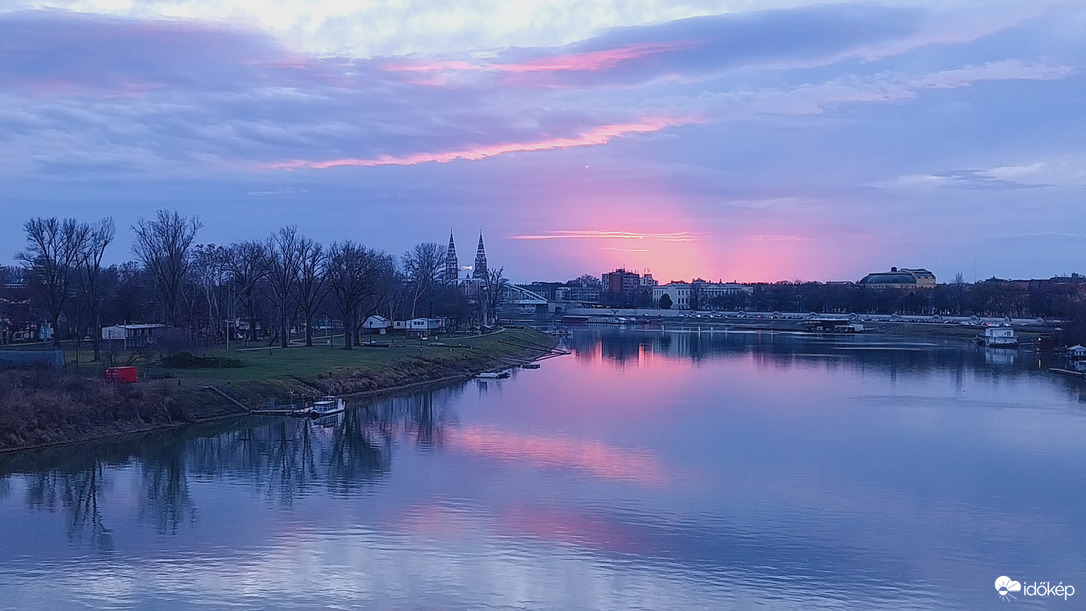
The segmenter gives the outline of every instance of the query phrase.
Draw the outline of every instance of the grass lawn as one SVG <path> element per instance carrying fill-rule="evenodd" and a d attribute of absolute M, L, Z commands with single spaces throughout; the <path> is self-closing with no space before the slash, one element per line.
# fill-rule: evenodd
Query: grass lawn
<path fill-rule="evenodd" d="M 483 336 L 444 336 L 426 341 L 380 338 L 396 345 L 387 348 L 359 347 L 345 351 L 341 346 L 241 349 L 218 348 L 196 351 L 196 356 L 238 359 L 242 367 L 200 368 L 166 368 L 145 358 L 136 363 L 142 379 L 134 384 L 116 384 L 103 380 L 103 363 L 90 363 L 91 352 L 86 345 L 80 351 L 80 364 L 75 363 L 75 348 L 66 346 L 67 370 L 0 370 L 0 437 L 0 451 L 107 436 L 193 422 L 242 413 L 234 400 L 252 409 L 266 405 L 272 400 L 282 405 L 326 394 L 343 396 L 385 390 L 455 378 L 526 362 L 548 352 L 556 342 L 551 336 L 529 329 L 509 329 Z"/>
<path fill-rule="evenodd" d="M 331 348 L 324 337 L 316 339 L 314 347 L 294 346 L 287 348 L 234 344 L 227 350 L 223 347 L 192 350 L 196 356 L 239 360 L 242 367 L 194 368 L 167 368 L 156 362 L 157 356 L 136 361 L 141 381 L 136 384 L 163 390 L 189 407 L 199 409 L 223 403 L 223 396 L 204 387 L 211 384 L 250 406 L 262 405 L 270 399 L 287 400 L 324 394 L 352 394 L 465 375 L 522 362 L 553 347 L 555 342 L 550 336 L 531 329 L 506 329 L 484 336 L 452 335 L 438 336 L 427 340 L 407 339 L 401 336 L 375 337 L 377 342 L 390 343 L 391 347 L 355 347 L 350 350 L 342 349 L 342 336 L 334 338 Z M 91 352 L 85 343 L 76 365 L 74 347 L 66 346 L 67 372 L 101 378 L 104 364 L 90 362 Z M 128 353 L 115 356 L 118 363 L 124 363 Z"/>

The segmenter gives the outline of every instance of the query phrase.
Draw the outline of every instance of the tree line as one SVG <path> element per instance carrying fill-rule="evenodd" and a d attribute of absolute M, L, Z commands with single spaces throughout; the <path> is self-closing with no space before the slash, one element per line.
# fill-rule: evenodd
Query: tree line
<path fill-rule="evenodd" d="M 94 361 L 100 359 L 102 325 L 152 321 L 187 331 L 191 339 L 207 344 L 234 339 L 258 340 L 266 337 L 287 348 L 292 329 L 303 328 L 305 345 L 313 346 L 315 321 L 322 317 L 343 323 L 345 349 L 361 343 L 361 324 L 374 313 L 392 320 L 441 316 L 449 318 L 456 327 L 495 323 L 506 283 L 502 268 L 494 269 L 470 292 L 444 281 L 446 248 L 434 242 L 420 243 L 399 257 L 351 240 L 323 244 L 300 233 L 296 226 L 284 226 L 263 239 L 244 240 L 225 245 L 196 242 L 202 224 L 198 217 L 162 209 L 150 218 L 139 218 L 131 227 L 136 239 L 131 249 L 136 259 L 117 265 L 103 266 L 104 254 L 114 241 L 117 231 L 112 217 L 89 223 L 76 219 L 32 218 L 23 225 L 27 246 L 16 256 L 21 266 L 0 269 L 0 282 L 20 278 L 26 296 L 0 299 L 0 319 L 29 324 L 40 316 L 51 324 L 56 347 L 63 339 L 91 337 Z"/>
<path fill-rule="evenodd" d="M 994 278 L 974 283 L 964 283 L 959 274 L 952 283 L 939 284 L 932 288 L 894 289 L 868 287 L 858 283 L 842 282 L 785 282 L 748 284 L 749 291 L 739 290 L 712 296 L 701 281 L 690 281 L 688 295 L 683 307 L 693 310 L 713 310 L 736 311 L 895 314 L 960 316 L 1056 317 L 1065 319 L 1072 316 L 1086 296 L 1086 278 L 1075 276 L 1063 279 L 1016 281 L 1001 280 Z M 600 301 L 605 307 L 628 308 L 656 308 L 671 309 L 677 307 L 666 293 L 659 301 L 653 298 L 651 287 L 640 287 L 632 292 L 601 291 Z"/>
<path fill-rule="evenodd" d="M 1086 292 L 1086 283 L 1075 280 L 1007 281 L 994 278 L 974 283 L 964 283 L 959 276 L 955 281 L 924 289 L 875 289 L 856 283 L 789 282 L 753 284 L 751 293 L 737 292 L 713 298 L 691 294 L 691 300 L 698 309 L 842 313 L 897 314 L 959 316 L 1070 317 Z"/>

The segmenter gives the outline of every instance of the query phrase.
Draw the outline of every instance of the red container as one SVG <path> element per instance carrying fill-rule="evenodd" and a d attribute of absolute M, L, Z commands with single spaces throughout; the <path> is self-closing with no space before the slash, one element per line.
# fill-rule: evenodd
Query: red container
<path fill-rule="evenodd" d="M 137 368 L 133 366 L 126 366 L 122 367 L 110 367 L 105 369 L 105 379 L 109 381 L 124 383 L 133 383 L 137 381 Z"/>

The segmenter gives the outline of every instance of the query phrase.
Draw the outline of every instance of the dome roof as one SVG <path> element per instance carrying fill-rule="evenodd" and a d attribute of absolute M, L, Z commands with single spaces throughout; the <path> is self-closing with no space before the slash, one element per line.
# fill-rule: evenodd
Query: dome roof
<path fill-rule="evenodd" d="M 861 284 L 916 284 L 916 278 L 909 273 L 891 272 L 886 273 L 877 273 L 869 274 L 861 280 Z"/>

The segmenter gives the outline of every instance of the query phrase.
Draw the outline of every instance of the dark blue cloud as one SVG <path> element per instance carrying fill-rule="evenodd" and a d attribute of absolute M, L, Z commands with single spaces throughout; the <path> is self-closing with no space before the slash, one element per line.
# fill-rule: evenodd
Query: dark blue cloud
<path fill-rule="evenodd" d="M 61 12 L 22 12 L 0 15 L 0 86 L 45 94 L 91 92 L 122 95 L 161 88 L 227 86 L 249 83 L 290 58 L 270 36 L 252 31 L 241 31 L 183 21 L 139 21 Z"/>
<path fill-rule="evenodd" d="M 659 25 L 616 29 L 573 47 L 574 51 L 588 52 L 621 47 L 647 41 L 678 44 L 678 49 L 657 54 L 612 71 L 607 77 L 626 81 L 658 75 L 677 75 L 690 77 L 739 68 L 816 65 L 865 54 L 874 47 L 917 34 L 925 21 L 925 14 L 918 9 L 855 5 L 831 5 L 741 14 L 730 14 L 683 19 Z"/>

